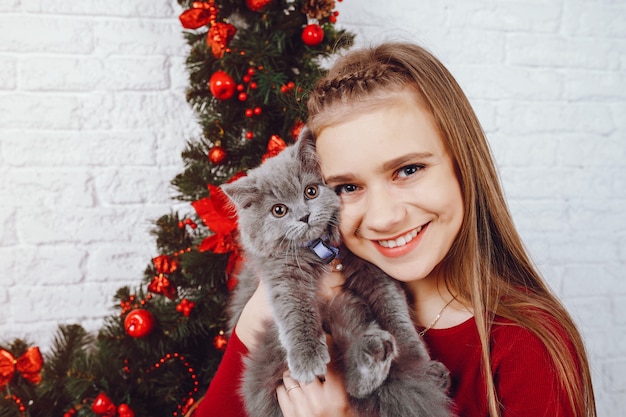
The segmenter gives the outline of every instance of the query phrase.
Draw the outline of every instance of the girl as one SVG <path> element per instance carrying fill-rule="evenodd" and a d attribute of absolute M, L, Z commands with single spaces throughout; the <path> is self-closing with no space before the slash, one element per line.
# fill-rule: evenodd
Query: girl
<path fill-rule="evenodd" d="M 448 366 L 452 380 L 450 393 L 459 417 L 507 417 L 520 416 L 595 417 L 596 412 L 588 362 L 581 337 L 568 313 L 547 287 L 527 255 L 509 213 L 483 131 L 469 103 L 453 77 L 436 58 L 419 46 L 405 43 L 388 43 L 350 53 L 338 61 L 317 85 L 309 98 L 309 126 L 315 135 L 318 155 L 325 181 L 338 192 L 342 199 L 341 228 L 343 242 L 350 251 L 376 265 L 403 284 L 414 311 L 415 322 L 429 347 L 431 356 Z M 242 356 L 255 347 L 255 331 L 270 314 L 261 285 L 244 311 L 229 344 L 225 358 L 195 416 L 244 416 L 236 388 L 242 367 Z M 350 407 L 340 378 L 330 366 L 325 381 L 300 386 L 286 371 L 283 385 L 276 390 L 285 417 L 350 416 Z M 324 278 L 331 294 L 341 282 L 341 273 L 334 272 Z"/>

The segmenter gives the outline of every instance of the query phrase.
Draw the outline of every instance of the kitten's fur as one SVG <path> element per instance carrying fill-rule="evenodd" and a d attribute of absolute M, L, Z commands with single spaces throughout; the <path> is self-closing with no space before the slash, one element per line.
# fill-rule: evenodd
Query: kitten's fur
<path fill-rule="evenodd" d="M 231 329 L 237 321 L 244 306 L 258 285 L 258 277 L 262 277 L 269 296 L 276 324 L 269 322 L 257 348 L 248 356 L 241 391 L 250 416 L 281 417 L 275 391 L 282 382 L 282 373 L 288 367 L 294 379 L 306 383 L 324 375 L 329 358 L 325 332 L 332 335 L 336 363 L 344 378 L 350 400 L 359 416 L 418 417 L 450 417 L 450 403 L 445 391 L 449 384 L 449 373 L 442 364 L 431 360 L 412 323 L 404 292 L 397 283 L 375 266 L 360 259 L 342 248 L 345 282 L 342 293 L 329 302 L 321 302 L 317 297 L 318 279 L 327 266 L 306 246 L 310 241 L 326 235 L 331 242 L 338 242 L 339 197 L 323 183 L 315 155 L 314 142 L 310 132 L 305 128 L 299 141 L 234 183 L 223 185 L 222 189 L 234 201 L 238 215 L 241 243 L 245 253 L 245 261 L 231 305 Z M 279 218 L 271 213 L 277 203 L 286 208 L 286 214 Z M 317 190 L 316 198 L 310 198 L 313 189 Z"/>

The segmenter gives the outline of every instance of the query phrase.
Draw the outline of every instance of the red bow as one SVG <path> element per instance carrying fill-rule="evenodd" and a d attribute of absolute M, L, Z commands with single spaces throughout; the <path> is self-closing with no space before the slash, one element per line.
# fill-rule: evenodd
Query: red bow
<path fill-rule="evenodd" d="M 230 253 L 226 272 L 230 275 L 235 268 L 240 258 L 240 250 L 236 240 L 237 226 L 237 217 L 233 210 L 229 199 L 220 188 L 210 184 L 208 185 L 210 196 L 193 202 L 192 205 L 205 224 L 213 233 L 213 234 L 203 240 L 199 247 L 200 252 L 210 251 L 214 253 L 221 254 Z"/>
<path fill-rule="evenodd" d="M 157 272 L 161 274 L 170 274 L 176 271 L 179 265 L 177 260 L 167 255 L 160 255 L 152 259 L 154 265 Z"/>
<path fill-rule="evenodd" d="M 43 367 L 43 358 L 38 347 L 32 347 L 27 349 L 25 353 L 16 360 L 11 353 L 3 349 L 0 350 L 0 389 L 6 386 L 13 378 L 15 371 L 21 373 L 22 377 L 35 385 L 41 381 L 41 377 L 40 372 Z"/>
<path fill-rule="evenodd" d="M 164 274 L 160 273 L 154 277 L 148 286 L 148 291 L 157 294 L 161 294 L 165 296 L 170 299 L 175 299 L 177 296 L 177 289 L 173 286 L 168 278 Z"/>
<path fill-rule="evenodd" d="M 229 23 L 217 22 L 211 26 L 208 32 L 206 40 L 208 46 L 210 47 L 215 58 L 222 58 L 229 43 L 233 38 L 237 31 L 236 27 Z"/>
<path fill-rule="evenodd" d="M 217 17 L 218 10 L 213 1 L 207 2 L 192 2 L 192 8 L 185 11 L 178 17 L 183 27 L 187 29 L 197 29 L 210 23 L 214 23 Z"/>
<path fill-rule="evenodd" d="M 262 157 L 262 162 L 265 162 L 266 159 L 273 157 L 277 155 L 287 147 L 283 139 L 275 134 L 271 136 L 267 146 L 266 153 Z"/>

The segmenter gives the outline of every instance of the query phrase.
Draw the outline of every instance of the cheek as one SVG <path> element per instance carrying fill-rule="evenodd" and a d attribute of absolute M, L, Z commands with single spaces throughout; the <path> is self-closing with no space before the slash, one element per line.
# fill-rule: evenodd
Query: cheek
<path fill-rule="evenodd" d="M 340 231 L 344 240 L 354 235 L 354 231 L 359 226 L 358 217 L 355 212 L 354 208 L 349 205 L 343 204 L 340 210 Z"/>

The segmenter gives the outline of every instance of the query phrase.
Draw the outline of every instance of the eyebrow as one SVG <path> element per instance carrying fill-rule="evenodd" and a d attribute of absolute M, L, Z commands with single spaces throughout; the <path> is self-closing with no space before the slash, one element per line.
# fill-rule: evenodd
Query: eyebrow
<path fill-rule="evenodd" d="M 429 159 L 434 156 L 431 152 L 416 152 L 412 153 L 406 154 L 391 160 L 384 163 L 382 167 L 384 171 L 392 170 L 407 163 L 414 163 L 414 161 L 419 160 Z"/>
<path fill-rule="evenodd" d="M 393 159 L 384 163 L 381 170 L 386 171 L 391 170 L 408 163 L 412 163 L 416 160 L 423 160 L 433 158 L 434 154 L 427 152 L 413 152 Z M 351 174 L 339 174 L 341 175 L 336 175 L 325 178 L 325 183 L 348 183 L 354 181 L 355 176 Z"/>

